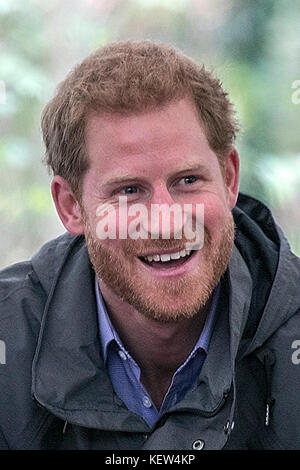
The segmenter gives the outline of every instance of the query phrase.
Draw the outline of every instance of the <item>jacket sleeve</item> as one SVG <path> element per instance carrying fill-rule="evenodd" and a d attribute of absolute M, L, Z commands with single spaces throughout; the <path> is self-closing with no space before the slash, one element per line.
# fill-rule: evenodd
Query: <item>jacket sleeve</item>
<path fill-rule="evenodd" d="M 45 295 L 32 269 L 30 261 L 14 265 L 0 272 L 0 339 L 2 343 L 2 357 L 0 367 L 0 388 L 1 392 L 0 409 L 0 449 L 14 448 L 19 439 L 22 435 L 32 419 L 34 408 L 31 393 L 32 362 L 36 348 L 45 301 Z"/>
<path fill-rule="evenodd" d="M 274 400 L 274 406 L 270 418 L 270 422 L 279 439 L 284 443 L 284 449 L 289 450 L 300 449 L 300 435 L 299 431 L 300 425 L 300 406 L 299 395 L 300 373 L 300 309 L 298 309 L 278 330 L 270 340 L 269 347 L 274 351 L 276 358 L 272 380 L 272 396 Z"/>

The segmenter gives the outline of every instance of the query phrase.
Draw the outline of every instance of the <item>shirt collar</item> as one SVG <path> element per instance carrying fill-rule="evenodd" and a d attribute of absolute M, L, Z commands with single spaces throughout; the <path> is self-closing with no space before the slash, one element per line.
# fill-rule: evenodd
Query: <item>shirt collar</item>
<path fill-rule="evenodd" d="M 101 291 L 99 285 L 98 280 L 95 274 L 95 287 L 97 306 L 98 320 L 100 336 L 101 343 L 102 355 L 105 364 L 106 363 L 109 345 L 114 342 L 117 342 L 120 348 L 125 351 L 125 349 L 119 337 L 110 320 Z"/>
<path fill-rule="evenodd" d="M 109 317 L 96 275 L 95 276 L 95 289 L 98 314 L 98 320 L 100 335 L 102 354 L 105 363 L 106 363 L 108 352 L 108 348 L 111 343 L 116 342 L 121 350 L 128 356 L 123 344 L 112 324 Z M 207 353 L 208 351 L 209 344 L 217 314 L 217 307 L 220 294 L 220 283 L 213 291 L 211 305 L 204 326 L 197 342 L 191 354 L 193 354 L 200 348 Z"/>

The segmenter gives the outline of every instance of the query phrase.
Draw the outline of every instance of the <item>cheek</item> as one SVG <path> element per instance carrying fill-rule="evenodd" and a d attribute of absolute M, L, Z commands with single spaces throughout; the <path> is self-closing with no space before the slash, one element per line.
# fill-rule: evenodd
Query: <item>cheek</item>
<path fill-rule="evenodd" d="M 124 244 L 125 242 L 126 244 L 126 240 L 122 240 L 110 238 L 100 240 L 98 237 L 96 239 L 99 244 L 101 244 L 102 248 L 106 250 L 110 251 L 116 254 L 120 255 L 121 252 L 123 252 Z"/>
<path fill-rule="evenodd" d="M 204 224 L 207 229 L 212 235 L 220 232 L 220 228 L 224 226 L 229 214 L 229 210 L 225 203 L 221 199 L 217 198 L 211 198 L 204 203 Z"/>
<path fill-rule="evenodd" d="M 97 210 L 93 211 L 97 214 L 95 220 L 92 225 L 99 239 L 106 240 L 104 239 L 117 240 L 124 240 L 130 238 L 130 230 L 136 226 L 139 226 L 141 220 L 148 220 L 147 214 L 141 218 L 139 211 L 136 212 L 132 211 L 129 215 L 129 208 L 122 209 L 110 204 L 104 204 L 98 206 Z"/>

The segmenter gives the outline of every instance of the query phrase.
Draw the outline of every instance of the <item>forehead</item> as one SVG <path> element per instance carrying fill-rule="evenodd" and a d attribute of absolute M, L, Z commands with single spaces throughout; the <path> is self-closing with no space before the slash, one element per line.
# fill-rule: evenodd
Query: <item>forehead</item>
<path fill-rule="evenodd" d="M 211 160 L 208 155 L 213 153 L 209 146 L 205 133 L 199 119 L 196 108 L 190 100 L 184 99 L 145 112 L 125 114 L 114 113 L 98 114 L 90 114 L 87 120 L 85 140 L 91 169 L 100 170 L 102 177 L 108 172 L 129 168 L 145 171 L 154 165 L 163 171 L 168 168 L 184 161 L 191 166 L 195 163 L 204 163 L 205 160 Z M 199 162 L 199 158 L 204 161 Z"/>

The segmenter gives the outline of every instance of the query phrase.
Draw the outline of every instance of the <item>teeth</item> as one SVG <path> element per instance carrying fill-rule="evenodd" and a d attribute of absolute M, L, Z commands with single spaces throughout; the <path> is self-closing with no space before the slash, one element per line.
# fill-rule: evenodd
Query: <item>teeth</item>
<path fill-rule="evenodd" d="M 160 256 L 160 260 L 163 262 L 170 261 L 171 258 L 169 254 L 163 254 L 161 255 Z"/>
<path fill-rule="evenodd" d="M 143 258 L 147 261 L 150 262 L 154 261 L 159 262 L 157 261 L 166 262 L 172 260 L 170 259 L 174 259 L 175 260 L 180 258 L 181 257 L 185 257 L 189 255 L 191 251 L 192 250 L 186 250 L 184 249 L 180 251 L 170 254 L 159 254 L 151 255 Z"/>

